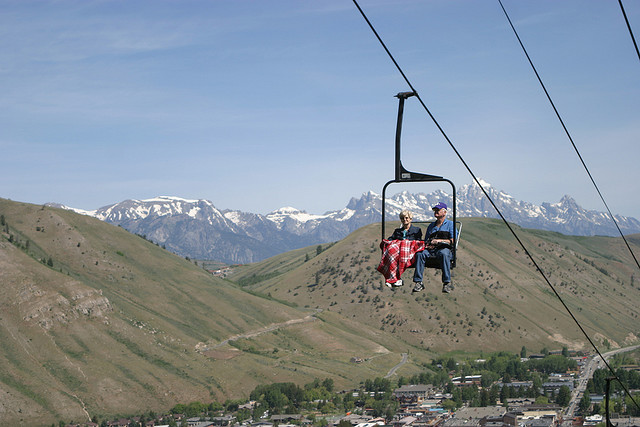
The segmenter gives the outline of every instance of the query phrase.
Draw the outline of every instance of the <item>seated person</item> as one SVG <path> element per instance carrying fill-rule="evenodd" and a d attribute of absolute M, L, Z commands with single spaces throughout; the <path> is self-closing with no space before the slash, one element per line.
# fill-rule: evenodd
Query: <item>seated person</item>
<path fill-rule="evenodd" d="M 402 286 L 402 281 L 400 278 L 405 269 L 413 264 L 415 253 L 424 249 L 424 243 L 422 240 L 422 229 L 418 227 L 411 225 L 412 219 L 412 213 L 404 209 L 399 216 L 403 227 L 395 229 L 393 233 L 388 239 L 381 242 L 380 247 L 384 250 L 381 262 L 377 269 L 385 276 L 385 285 L 391 288 Z"/>
<path fill-rule="evenodd" d="M 404 210 L 399 214 L 399 218 L 402 224 L 400 228 L 395 229 L 392 235 L 388 240 L 422 240 L 422 229 L 418 227 L 411 225 L 412 221 L 412 211 Z"/>
<path fill-rule="evenodd" d="M 450 272 L 452 254 L 451 252 L 455 239 L 455 227 L 453 221 L 446 219 L 447 211 L 447 205 L 441 202 L 432 207 L 436 220 L 428 226 L 425 238 L 425 250 L 416 255 L 413 292 L 419 292 L 424 290 L 423 277 L 426 259 L 434 257 L 437 259 L 439 268 L 442 270 L 442 293 L 450 293 L 453 289 L 451 282 L 451 270 Z"/>

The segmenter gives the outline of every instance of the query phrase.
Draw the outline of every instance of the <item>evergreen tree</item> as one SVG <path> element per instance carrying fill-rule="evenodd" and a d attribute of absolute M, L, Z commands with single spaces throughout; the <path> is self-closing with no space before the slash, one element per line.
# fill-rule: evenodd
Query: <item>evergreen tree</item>
<path fill-rule="evenodd" d="M 598 369 L 594 371 L 592 378 L 593 386 L 593 391 L 598 394 L 604 394 L 606 387 L 606 379 L 609 375 L 609 371 L 604 369 Z"/>
<path fill-rule="evenodd" d="M 538 405 L 544 405 L 549 403 L 549 399 L 547 396 L 543 396 L 541 395 L 537 397 L 536 396 L 535 403 Z"/>
<path fill-rule="evenodd" d="M 500 396 L 500 390 L 498 385 L 496 384 L 495 384 L 491 386 L 490 391 L 489 399 L 490 401 L 490 405 L 495 405 L 498 400 Z"/>
<path fill-rule="evenodd" d="M 579 403 L 579 409 L 582 414 L 586 414 L 591 405 L 590 396 L 588 391 L 585 391 Z"/>
<path fill-rule="evenodd" d="M 635 403 L 629 396 L 625 396 L 625 401 L 627 409 L 627 414 L 632 417 L 636 417 L 640 416 L 640 409 Z M 640 401 L 640 393 L 634 393 L 634 398 L 636 402 Z"/>
<path fill-rule="evenodd" d="M 323 380 L 322 385 L 326 390 L 327 392 L 332 393 L 334 388 L 334 383 L 333 379 L 329 378 L 325 378 L 327 379 Z"/>
<path fill-rule="evenodd" d="M 486 407 L 490 405 L 491 404 L 490 399 L 490 394 L 488 390 L 487 389 L 483 389 L 480 394 L 480 406 L 482 407 Z"/>
<path fill-rule="evenodd" d="M 503 385 L 500 392 L 500 399 L 501 403 L 506 404 L 509 397 L 511 397 L 510 394 L 510 387 L 503 383 Z"/>
<path fill-rule="evenodd" d="M 560 405 L 561 406 L 567 406 L 569 403 L 571 399 L 571 392 L 568 386 L 564 385 L 560 387 L 558 394 L 556 398 L 556 403 Z"/>
<path fill-rule="evenodd" d="M 462 394 L 459 388 L 455 387 L 451 394 L 452 394 L 452 399 L 455 403 L 455 407 L 461 407 L 463 403 Z"/>

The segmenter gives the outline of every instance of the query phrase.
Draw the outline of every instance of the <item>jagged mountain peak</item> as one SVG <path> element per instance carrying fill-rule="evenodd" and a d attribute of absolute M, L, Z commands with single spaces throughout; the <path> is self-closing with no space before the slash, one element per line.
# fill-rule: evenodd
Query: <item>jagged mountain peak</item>
<path fill-rule="evenodd" d="M 144 219 L 148 217 L 156 217 L 178 215 L 187 215 L 192 217 L 205 216 L 210 213 L 215 213 L 216 216 L 221 216 L 221 214 L 210 201 L 203 199 L 189 199 L 173 196 L 158 196 L 153 198 L 141 200 L 133 199 L 129 199 L 94 211 L 93 215 L 108 222 L 124 221 L 129 220 Z"/>
<path fill-rule="evenodd" d="M 469 189 L 479 189 L 479 187 L 478 183 L 479 182 L 482 187 L 487 190 L 493 188 L 491 184 L 483 179 L 478 177 L 478 182 L 476 182 L 475 180 L 468 184 L 464 184 L 460 189 L 460 191 L 466 191 Z"/>
<path fill-rule="evenodd" d="M 380 195 L 372 191 L 369 191 L 362 194 L 360 198 L 352 197 L 345 208 L 355 210 L 368 206 L 370 203 L 374 203 L 382 198 Z"/>
<path fill-rule="evenodd" d="M 141 234 L 179 254 L 198 259 L 210 259 L 233 263 L 253 262 L 286 251 L 309 245 L 325 243 L 340 240 L 358 228 L 381 220 L 382 197 L 372 190 L 350 199 L 345 208 L 317 215 L 289 206 L 283 207 L 265 215 L 232 210 L 219 211 L 208 199 L 191 200 L 173 196 L 161 196 L 145 200 L 128 200 L 87 213 L 114 224 L 120 225 L 132 232 Z M 525 227 L 542 229 L 577 235 L 617 235 L 617 230 L 606 214 L 581 208 L 574 199 L 566 194 L 558 203 L 537 205 L 519 200 L 479 178 L 481 185 L 501 211 L 507 220 Z M 451 206 L 452 196 L 439 189 L 429 194 L 403 191 L 386 198 L 386 219 L 396 221 L 401 210 L 408 209 L 414 213 L 414 221 L 428 221 L 433 218 L 432 207 L 439 202 L 444 202 Z M 499 218 L 498 214 L 476 182 L 461 187 L 457 194 L 457 218 L 482 217 Z M 640 232 L 640 222 L 636 219 L 616 216 L 620 227 L 626 234 Z"/>
<path fill-rule="evenodd" d="M 581 207 L 578 204 L 575 200 L 575 199 L 568 195 L 564 195 L 560 201 L 559 205 L 567 205 L 577 209 Z"/>

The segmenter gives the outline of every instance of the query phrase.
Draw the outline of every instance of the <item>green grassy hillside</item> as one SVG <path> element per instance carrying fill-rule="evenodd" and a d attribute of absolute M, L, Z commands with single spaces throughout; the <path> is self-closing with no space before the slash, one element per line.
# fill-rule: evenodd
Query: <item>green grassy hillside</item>
<path fill-rule="evenodd" d="M 315 378 L 332 377 L 338 387 L 349 387 L 365 379 L 382 375 L 401 360 L 396 339 L 368 326 L 332 313 L 309 309 L 244 290 L 230 282 L 215 278 L 198 266 L 120 228 L 72 212 L 0 199 L 0 340 L 0 425 L 49 425 L 61 419 L 83 421 L 95 416 L 127 415 L 147 410 L 164 411 L 178 403 L 247 397 L 257 384 L 280 381 L 310 382 Z M 361 357 L 366 361 L 355 365 L 350 358 Z M 406 367 L 416 372 L 416 361 Z"/>
<path fill-rule="evenodd" d="M 382 276 L 375 270 L 380 258 L 378 225 L 362 228 L 338 243 L 301 249 L 233 270 L 230 281 L 213 277 L 202 268 L 120 228 L 72 212 L 0 199 L 0 369 L 0 424 L 49 425 L 61 419 L 83 421 L 93 416 L 110 417 L 148 411 L 164 411 L 178 403 L 246 398 L 258 384 L 287 381 L 305 384 L 316 378 L 333 378 L 337 388 L 350 388 L 364 380 L 387 375 L 407 352 L 410 358 L 394 374 L 408 376 L 421 372 L 440 353 L 478 354 L 486 351 L 555 348 L 587 349 L 584 337 L 499 221 L 466 218 L 455 277 L 456 291 L 443 296 L 434 270 L 429 272 L 426 291 L 412 296 L 409 285 L 393 291 L 384 286 Z M 555 233 L 517 229 L 574 314 L 599 345 L 618 346 L 637 342 L 640 289 L 637 273 L 620 239 L 571 237 Z M 633 235 L 630 239 L 636 252 L 640 239 Z"/>
<path fill-rule="evenodd" d="M 313 258 L 305 262 L 298 253 L 298 265 L 290 259 L 293 254 L 284 254 L 254 265 L 238 268 L 230 278 L 241 283 L 251 283 L 250 288 L 307 308 L 328 310 L 391 334 L 403 342 L 402 351 L 418 352 L 422 350 L 476 352 L 502 350 L 519 351 L 523 345 L 532 350 L 551 348 L 589 349 L 585 338 L 553 292 L 535 269 L 506 227 L 498 220 L 465 218 L 454 282 L 457 289 L 450 295 L 441 294 L 439 271 L 431 269 L 424 293 L 411 294 L 412 269 L 404 274 L 405 286 L 392 291 L 383 285 L 383 276 L 375 270 L 381 255 L 378 245 L 379 225 L 364 227 L 318 255 L 311 251 Z M 621 239 L 605 237 L 577 237 L 515 227 L 517 232 L 566 304 L 595 342 L 601 345 L 619 346 L 637 342 L 639 323 L 640 284 L 637 269 Z M 293 268 L 276 277 L 271 277 L 271 271 L 282 271 L 285 264 Z M 629 238 L 637 253 L 638 235 Z M 255 283 L 257 271 L 265 280 Z"/>

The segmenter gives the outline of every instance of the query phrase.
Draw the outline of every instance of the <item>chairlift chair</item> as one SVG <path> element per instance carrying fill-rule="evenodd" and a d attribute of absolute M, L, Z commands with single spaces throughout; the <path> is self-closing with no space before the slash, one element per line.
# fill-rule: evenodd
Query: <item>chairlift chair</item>
<path fill-rule="evenodd" d="M 404 168 L 401 161 L 401 134 L 403 117 L 404 105 L 405 100 L 416 95 L 415 92 L 401 92 L 394 96 L 399 99 L 398 116 L 397 121 L 395 143 L 395 178 L 389 181 L 383 186 L 382 193 L 382 239 L 386 239 L 386 191 L 390 184 L 397 183 L 436 182 L 445 182 L 449 183 L 452 189 L 452 220 L 455 224 L 454 231 L 454 244 L 451 249 L 452 253 L 451 268 L 455 267 L 457 258 L 456 254 L 462 225 L 457 219 L 456 198 L 456 188 L 452 181 L 441 176 L 411 172 Z M 436 258 L 428 258 L 425 266 L 429 268 L 439 268 L 438 262 Z"/>

